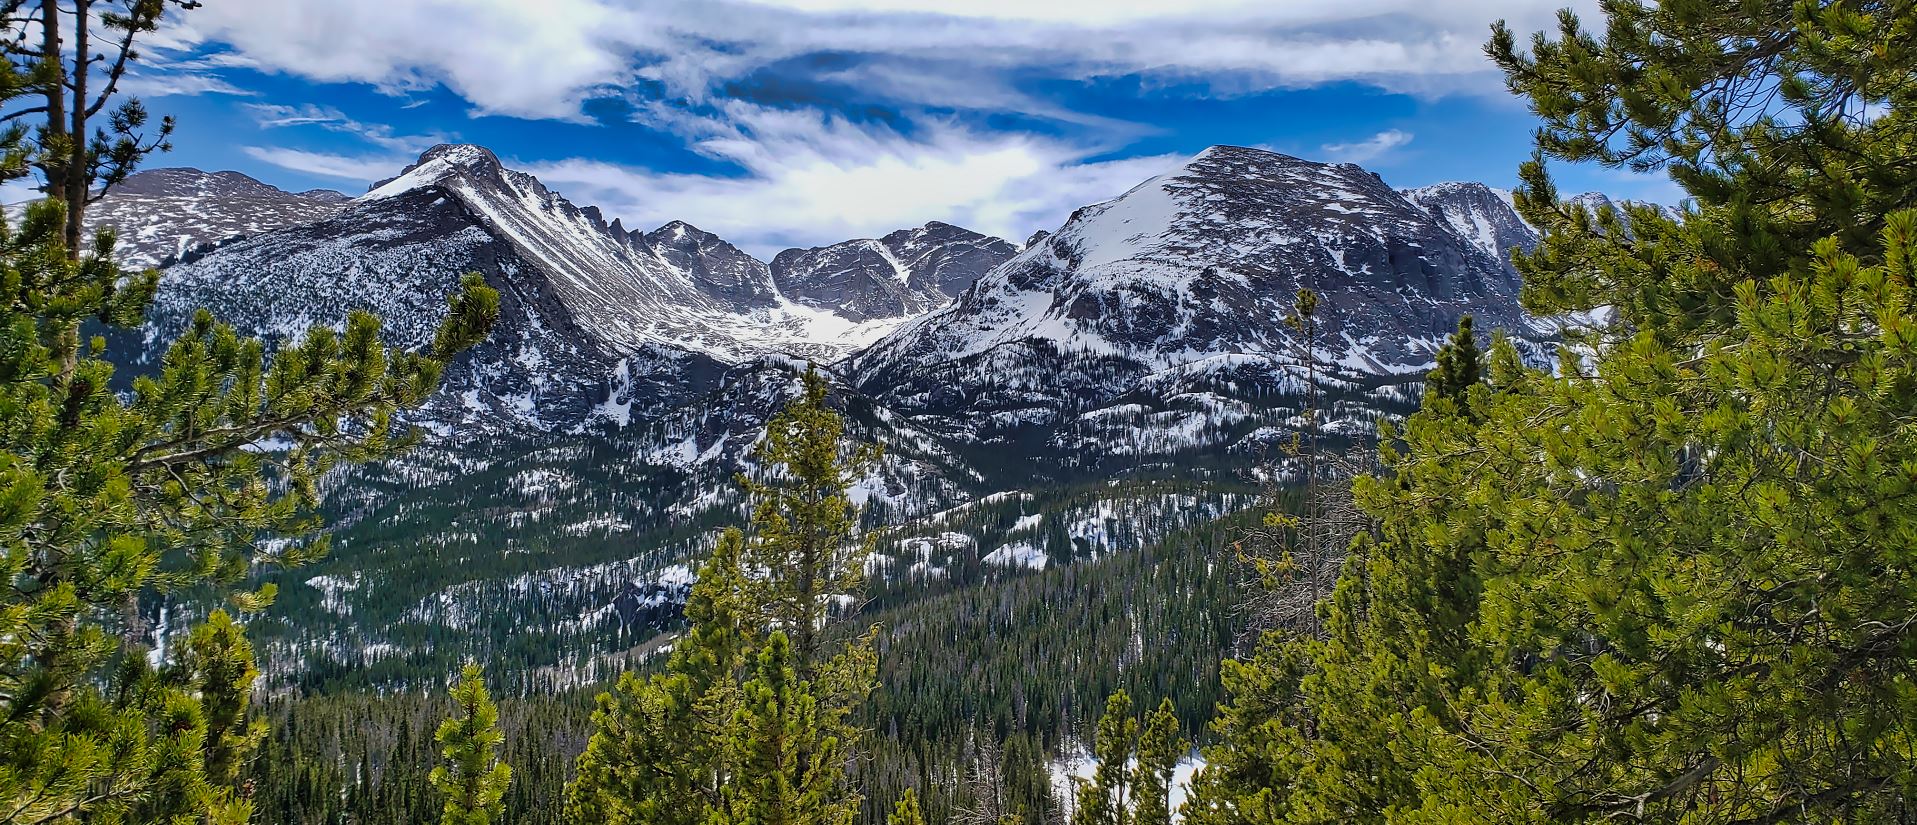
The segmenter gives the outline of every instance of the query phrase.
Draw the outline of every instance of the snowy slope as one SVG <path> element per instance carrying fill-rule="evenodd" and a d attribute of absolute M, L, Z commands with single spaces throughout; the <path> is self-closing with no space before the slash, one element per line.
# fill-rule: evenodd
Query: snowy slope
<path fill-rule="evenodd" d="M 324 189 L 292 194 L 230 170 L 210 173 L 190 168 L 164 168 L 134 173 L 87 209 L 85 225 L 89 233 L 111 227 L 118 235 L 117 256 L 123 265 L 136 268 L 154 267 L 186 257 L 213 243 L 318 221 L 342 210 L 349 197 Z"/>
<path fill-rule="evenodd" d="M 645 234 L 605 221 L 596 208 L 576 206 L 524 173 L 504 168 L 492 153 L 477 146 L 445 145 L 428 150 L 414 165 L 354 200 L 329 204 L 310 220 L 260 233 L 169 267 L 145 338 L 157 345 L 202 305 L 252 334 L 290 338 L 315 325 L 335 325 L 348 309 L 367 309 L 386 319 L 390 339 L 410 347 L 427 341 L 460 274 L 477 270 L 504 293 L 503 319 L 491 342 L 454 369 L 428 420 L 448 428 L 471 421 L 503 429 L 566 430 L 650 420 L 713 390 L 725 367 L 775 355 L 831 361 L 895 328 L 903 316 L 849 317 L 830 305 L 804 306 L 780 296 L 768 266 L 714 235 L 677 221 Z M 948 255 L 932 240 L 900 247 L 931 261 L 959 260 L 982 241 L 967 237 Z M 205 198 L 209 183 L 194 190 L 181 183 L 179 197 Z M 928 278 L 956 278 L 950 268 L 927 267 Z"/>
<path fill-rule="evenodd" d="M 1058 448 L 1097 443 L 1081 434 L 1098 431 L 1084 413 L 1140 402 L 1153 414 L 1186 411 L 1164 425 L 1166 448 L 1239 436 L 1257 417 L 1178 400 L 1206 392 L 1268 412 L 1277 396 L 1298 390 L 1302 352 L 1299 335 L 1285 322 L 1298 288 L 1311 288 L 1320 298 L 1317 356 L 1339 381 L 1400 381 L 1418 378 L 1461 315 L 1476 314 L 1480 328 L 1534 332 L 1519 304 L 1517 274 L 1489 245 L 1355 165 L 1315 163 L 1261 150 L 1219 146 L 1111 201 L 1080 209 L 1061 227 L 977 282 L 953 304 L 919 318 L 846 362 L 855 382 L 904 414 L 953 418 L 975 435 L 1048 427 Z"/>
<path fill-rule="evenodd" d="M 201 306 L 249 333 L 276 339 L 297 337 L 311 327 L 338 325 L 349 310 L 369 310 L 383 319 L 386 339 L 401 347 L 418 347 L 429 341 L 463 272 L 480 271 L 502 294 L 502 317 L 488 341 L 453 365 L 424 419 L 444 430 L 465 432 L 575 429 L 614 416 L 631 416 L 634 400 L 654 412 L 698 394 L 719 372 L 710 357 L 648 342 L 613 342 L 597 332 L 592 320 L 514 246 L 441 190 L 427 187 L 354 204 L 332 218 L 228 244 L 207 255 L 166 269 L 146 326 L 149 357 Z"/>
<path fill-rule="evenodd" d="M 732 479 L 773 413 L 794 396 L 806 355 L 823 361 L 851 437 L 885 445 L 885 463 L 854 486 L 874 519 L 899 530 L 874 560 L 874 574 L 897 580 L 951 578 L 973 569 L 996 577 L 1127 550 L 1250 504 L 1242 486 L 1299 426 L 1307 387 L 1297 335 L 1284 321 L 1300 286 L 1322 295 L 1318 382 L 1328 429 L 1361 439 L 1375 433 L 1375 419 L 1415 408 L 1422 371 L 1460 314 L 1537 339 L 1536 327 L 1520 308 L 1509 253 L 1536 242 L 1497 191 L 1470 183 L 1399 192 L 1358 166 L 1319 164 L 1252 149 L 1217 147 L 1016 247 L 944 223 L 782 255 L 768 264 L 683 221 L 638 233 L 561 197 L 477 147 L 447 146 L 324 219 L 260 234 L 167 270 L 152 335 L 156 338 L 203 304 L 255 331 L 291 335 L 357 307 L 381 313 L 398 342 L 424 343 L 461 271 L 480 271 L 503 292 L 504 312 L 493 339 L 455 365 L 426 422 L 444 428 L 424 460 L 368 469 L 335 487 L 330 504 L 346 515 L 337 556 L 286 592 L 315 606 L 301 621 L 339 628 L 324 649 L 344 662 L 414 654 L 407 639 L 531 638 L 563 669 L 580 654 L 617 657 L 647 639 L 683 594 L 684 565 L 711 545 L 707 525 L 736 522 L 743 504 Z M 310 626 L 273 641 L 282 661 L 312 649 Z"/>
<path fill-rule="evenodd" d="M 626 232 L 605 222 L 596 208 L 576 206 L 528 174 L 504 168 L 489 150 L 471 145 L 446 145 L 431 149 L 403 174 L 381 184 L 358 200 L 367 204 L 424 189 L 443 191 L 540 272 L 557 299 L 571 309 L 579 327 L 618 350 L 657 344 L 699 353 L 724 363 L 736 363 L 766 354 L 782 353 L 825 359 L 838 357 L 870 339 L 872 332 L 833 314 L 770 300 L 764 283 L 714 282 L 711 273 L 685 268 L 686 256 L 654 248 L 645 235 Z M 746 267 L 748 277 L 763 277 L 754 267 Z"/>
<path fill-rule="evenodd" d="M 1426 209 L 1460 236 L 1499 261 L 1508 261 L 1512 250 L 1532 251 L 1540 240 L 1537 231 L 1517 215 L 1511 204 L 1512 193 L 1474 182 L 1447 182 L 1421 188 L 1402 190 L 1406 198 Z"/>
<path fill-rule="evenodd" d="M 931 222 L 920 228 L 896 231 L 881 238 L 848 241 L 825 247 L 786 250 L 773 259 L 770 273 L 782 294 L 797 303 L 859 320 L 911 317 L 946 304 L 987 272 L 1014 256 L 1019 250 L 1008 242 L 945 223 Z"/>
<path fill-rule="evenodd" d="M 1081 209 L 1055 233 L 983 279 L 952 306 L 920 319 L 856 357 L 862 379 L 956 361 L 1015 343 L 1042 343 L 1058 349 L 1116 356 L 1167 366 L 1221 353 L 1291 354 L 1296 350 L 1293 333 L 1283 322 L 1298 287 L 1319 292 L 1326 338 L 1352 342 L 1329 356 L 1366 372 L 1405 372 L 1423 369 L 1440 337 L 1466 311 L 1479 315 L 1492 327 L 1520 327 L 1516 278 L 1503 263 L 1365 170 L 1349 164 L 1320 164 L 1254 149 L 1214 146 L 1179 169 L 1145 183 L 1113 201 Z"/>

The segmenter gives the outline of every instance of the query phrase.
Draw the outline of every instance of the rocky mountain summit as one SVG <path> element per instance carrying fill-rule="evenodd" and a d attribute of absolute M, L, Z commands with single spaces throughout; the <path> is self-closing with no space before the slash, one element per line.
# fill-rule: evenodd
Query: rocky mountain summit
<path fill-rule="evenodd" d="M 773 279 L 781 293 L 797 303 L 857 320 L 868 320 L 917 316 L 947 303 L 981 277 L 1015 255 L 1019 249 L 1008 242 L 945 223 L 931 222 L 920 228 L 896 231 L 879 239 L 853 240 L 825 247 L 786 250 L 775 257 L 771 265 Z"/>
<path fill-rule="evenodd" d="M 1410 201 L 1426 209 L 1455 232 L 1501 263 L 1507 261 L 1512 249 L 1533 250 L 1539 239 L 1536 230 L 1522 220 L 1513 209 L 1511 193 L 1474 182 L 1446 182 L 1422 188 L 1403 190 L 1402 194 Z"/>
<path fill-rule="evenodd" d="M 1501 329 L 1525 336 L 1537 331 L 1517 302 L 1518 280 L 1504 255 L 1533 241 L 1507 205 L 1470 187 L 1409 197 L 1356 165 L 1316 163 L 1258 149 L 1218 146 L 1108 202 L 1079 209 L 1064 225 L 976 283 L 952 304 L 917 319 L 849 359 L 855 382 L 906 415 L 938 416 L 960 423 L 972 436 L 999 437 L 1036 426 L 1060 447 L 1078 441 L 1065 433 L 1110 414 L 1129 421 L 1187 403 L 1206 421 L 1253 418 L 1248 411 L 1297 387 L 1307 343 L 1286 321 L 1300 287 L 1319 294 L 1318 335 L 1311 347 L 1334 381 L 1416 380 L 1462 314 L 1477 315 L 1480 329 Z"/>
<path fill-rule="evenodd" d="M 329 199 L 303 221 L 269 228 L 169 268 L 147 338 L 157 343 L 201 305 L 253 333 L 292 337 L 317 324 L 334 324 L 349 309 L 371 310 L 386 320 L 389 337 L 403 345 L 420 345 L 433 329 L 461 272 L 479 271 L 503 292 L 503 318 L 492 340 L 456 365 L 427 419 L 446 428 L 469 424 L 508 430 L 569 431 L 654 417 L 710 391 L 723 368 L 773 354 L 834 361 L 904 319 L 900 314 L 795 302 L 780 293 L 771 268 L 716 236 L 679 221 L 649 232 L 629 231 L 591 206 L 578 207 L 528 174 L 510 169 L 481 146 L 443 145 L 357 199 Z M 913 284 L 952 284 L 985 267 L 974 259 L 995 240 L 947 226 L 949 242 L 926 229 L 894 233 L 909 261 L 905 279 Z M 168 198 L 181 189 L 202 200 L 268 197 L 271 187 L 219 190 L 220 177 L 191 187 L 189 176 L 168 171 L 125 198 Z"/>
<path fill-rule="evenodd" d="M 86 225 L 89 232 L 110 228 L 117 232 L 117 250 L 123 264 L 140 268 L 159 266 L 195 255 L 222 241 L 254 235 L 324 219 L 344 208 L 350 197 L 327 189 L 290 193 L 234 171 L 206 172 L 190 168 L 167 168 L 134 173 L 88 209 Z"/>

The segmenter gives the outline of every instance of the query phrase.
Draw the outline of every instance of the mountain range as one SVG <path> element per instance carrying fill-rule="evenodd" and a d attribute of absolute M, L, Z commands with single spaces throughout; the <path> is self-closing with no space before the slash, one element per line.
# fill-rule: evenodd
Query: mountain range
<path fill-rule="evenodd" d="M 417 640 L 452 629 L 482 644 L 548 645 L 527 660 L 533 668 L 624 651 L 648 635 L 646 609 L 710 536 L 693 527 L 737 518 L 732 475 L 808 361 L 824 366 L 855 435 L 887 446 L 884 464 L 854 488 L 870 523 L 891 526 L 875 568 L 905 579 L 996 567 L 1008 572 L 1119 550 L 1251 502 L 1252 471 L 1299 422 L 1309 361 L 1315 362 L 1329 427 L 1363 437 L 1381 416 L 1407 411 L 1437 348 L 1465 313 L 1537 350 L 1557 331 L 1521 308 L 1510 253 L 1538 243 L 1503 193 L 1473 182 L 1399 191 L 1358 165 L 1318 163 L 1258 149 L 1216 146 L 1020 245 L 942 222 L 758 259 L 712 233 L 679 221 L 641 232 L 570 201 L 477 145 L 441 145 L 362 195 L 282 191 L 236 173 L 167 168 L 135 174 L 92 209 L 95 226 L 117 228 L 125 263 L 164 268 L 139 355 L 147 360 L 202 305 L 247 333 L 289 337 L 360 308 L 379 314 L 393 343 L 425 344 L 462 272 L 477 271 L 502 292 L 502 315 L 491 339 L 449 367 L 443 390 L 416 420 L 439 434 L 435 447 L 402 464 L 358 470 L 332 485 L 336 557 L 281 584 L 290 620 L 263 635 L 281 673 L 427 655 Z M 1286 321 L 1299 288 L 1318 293 L 1317 336 L 1309 343 Z"/>

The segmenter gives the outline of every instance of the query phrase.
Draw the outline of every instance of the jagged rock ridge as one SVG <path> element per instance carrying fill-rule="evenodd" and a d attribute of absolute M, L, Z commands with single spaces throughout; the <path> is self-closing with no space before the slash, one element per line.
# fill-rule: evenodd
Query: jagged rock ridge
<path fill-rule="evenodd" d="M 237 172 L 205 172 L 190 168 L 167 168 L 134 173 L 88 209 L 85 226 L 89 232 L 110 228 L 117 233 L 116 255 L 124 265 L 140 268 L 160 266 L 191 256 L 219 242 L 305 224 L 329 217 L 344 208 L 350 197 L 327 189 L 289 193 Z"/>
<path fill-rule="evenodd" d="M 1078 210 L 1064 225 L 976 283 L 953 304 L 918 319 L 853 357 L 847 366 L 856 383 L 907 414 L 941 416 L 999 432 L 1025 427 L 1073 428 L 1107 405 L 1136 402 L 1137 388 L 1159 382 L 1178 395 L 1237 385 L 1237 402 L 1290 385 L 1303 352 L 1298 334 L 1285 321 L 1299 287 L 1319 295 L 1317 355 L 1336 376 L 1417 376 L 1463 313 L 1478 315 L 1480 328 L 1533 333 L 1533 324 L 1517 303 L 1517 275 L 1495 251 L 1356 165 L 1316 163 L 1257 149 L 1219 146 L 1111 201 Z"/>
<path fill-rule="evenodd" d="M 443 314 L 446 297 L 464 271 L 479 271 L 505 295 L 502 321 L 492 341 L 456 367 L 428 420 L 446 427 L 475 422 L 500 429 L 571 430 L 651 418 L 711 390 L 723 367 L 774 354 L 832 361 L 893 326 L 903 318 L 797 304 L 778 293 L 770 267 L 710 233 L 677 221 L 648 233 L 634 232 L 551 191 L 531 175 L 505 168 L 490 151 L 474 146 L 444 144 L 355 200 L 331 204 L 317 219 L 237 241 L 169 269 L 147 338 L 156 343 L 195 307 L 206 306 L 252 333 L 294 336 L 315 324 L 335 324 L 348 308 L 370 309 L 386 320 L 391 338 L 403 345 L 420 345 Z M 996 240 L 939 225 L 892 235 L 925 272 L 910 272 L 912 283 L 954 284 L 985 268 L 973 259 Z"/>
<path fill-rule="evenodd" d="M 771 265 L 773 279 L 781 293 L 797 303 L 861 320 L 916 316 L 947 303 L 983 275 L 1015 255 L 1019 250 L 1008 242 L 945 223 L 931 222 L 919 228 L 894 232 L 878 239 L 852 240 L 826 247 L 786 250 L 775 257 Z"/>

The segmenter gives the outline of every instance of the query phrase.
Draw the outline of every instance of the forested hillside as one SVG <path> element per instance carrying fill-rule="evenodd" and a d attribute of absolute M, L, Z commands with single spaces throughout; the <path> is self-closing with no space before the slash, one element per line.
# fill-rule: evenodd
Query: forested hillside
<path fill-rule="evenodd" d="M 1513 193 L 1462 183 L 1401 190 L 1352 162 L 1318 163 L 1262 149 L 1214 145 L 1019 246 L 943 222 L 761 259 L 684 221 L 632 232 L 475 145 L 440 143 L 360 198 L 288 192 L 233 174 L 134 175 L 175 133 L 132 96 L 141 46 L 178 42 L 201 2 L 1 2 L 0 179 L 39 190 L 0 229 L 0 734 L 0 823 L 792 825 L 1272 825 L 1279 823 L 1911 823 L 1917 808 L 1917 0 L 1621 0 L 1532 36 L 1495 22 L 1483 53 L 1540 127 Z M 1682 208 L 1561 193 L 1555 175 L 1575 165 L 1669 178 Z M 349 127 L 318 109 L 290 118 Z"/>

